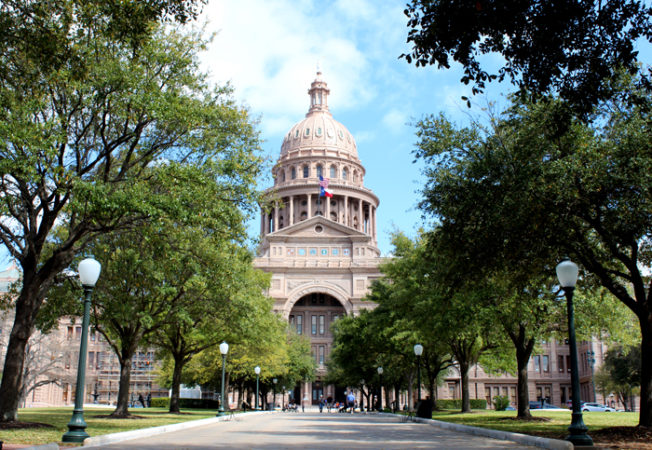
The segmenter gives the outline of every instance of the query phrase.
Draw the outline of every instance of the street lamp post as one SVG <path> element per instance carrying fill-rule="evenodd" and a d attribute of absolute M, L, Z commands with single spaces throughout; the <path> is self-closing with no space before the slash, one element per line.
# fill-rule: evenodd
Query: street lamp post
<path fill-rule="evenodd" d="M 567 305 L 569 336 L 569 347 L 571 363 L 572 405 L 572 422 L 568 429 L 570 434 L 565 438 L 576 446 L 593 446 L 593 441 L 587 433 L 588 428 L 583 421 L 580 402 L 580 386 L 578 368 L 577 350 L 575 332 L 573 303 L 572 302 L 574 290 L 577 281 L 578 273 L 578 266 L 570 260 L 566 259 L 557 265 L 556 271 L 559 282 L 565 293 L 567 300 Z"/>
<path fill-rule="evenodd" d="M 259 377 L 261 370 L 262 369 L 258 366 L 257 365 L 254 369 L 256 376 L 256 390 L 255 409 L 259 411 Z"/>
<path fill-rule="evenodd" d="M 420 344 L 415 344 L 413 350 L 414 348 L 414 354 L 416 355 L 417 359 L 417 372 L 418 376 L 417 381 L 417 391 L 418 389 L 417 404 L 421 399 L 421 389 L 420 366 L 420 358 L 423 352 L 423 346 Z"/>
<path fill-rule="evenodd" d="M 223 416 L 225 413 L 224 405 L 225 397 L 225 374 L 226 356 L 229 350 L 229 346 L 226 342 L 222 342 L 219 347 L 220 351 L 222 355 L 222 369 L 221 390 L 220 407 L 217 416 Z"/>
<path fill-rule="evenodd" d="M 596 393 L 594 375 L 594 366 L 596 361 L 595 356 L 595 352 L 591 350 L 587 352 L 587 361 L 590 367 L 591 371 L 591 380 L 593 396 L 593 401 L 597 403 L 597 398 Z"/>
<path fill-rule="evenodd" d="M 379 391 L 379 403 L 378 410 L 382 412 L 382 391 L 383 387 L 382 380 L 383 368 L 378 366 L 377 371 L 379 375 L 379 386 L 380 384 Z"/>
<path fill-rule="evenodd" d="M 276 390 L 276 385 L 278 381 L 278 379 L 277 378 L 273 378 L 273 396 L 272 411 L 276 410 L 275 409 Z"/>
<path fill-rule="evenodd" d="M 87 425 L 84 420 L 83 415 L 83 407 L 87 350 L 88 330 L 90 315 L 90 307 L 92 291 L 99 277 L 101 269 L 101 264 L 93 258 L 86 258 L 79 263 L 78 270 L 80 280 L 84 289 L 84 309 L 82 321 L 82 331 L 76 383 L 75 402 L 72 417 L 68 425 L 68 431 L 62 435 L 62 442 L 70 442 L 81 443 L 90 436 L 85 432 Z"/>

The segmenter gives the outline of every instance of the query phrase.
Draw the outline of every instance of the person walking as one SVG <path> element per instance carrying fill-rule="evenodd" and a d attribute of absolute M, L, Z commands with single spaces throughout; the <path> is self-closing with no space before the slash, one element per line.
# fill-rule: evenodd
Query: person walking
<path fill-rule="evenodd" d="M 349 391 L 349 392 L 346 398 L 347 406 L 347 408 L 350 408 L 350 413 L 352 413 L 354 412 L 355 404 L 355 397 L 352 391 Z"/>

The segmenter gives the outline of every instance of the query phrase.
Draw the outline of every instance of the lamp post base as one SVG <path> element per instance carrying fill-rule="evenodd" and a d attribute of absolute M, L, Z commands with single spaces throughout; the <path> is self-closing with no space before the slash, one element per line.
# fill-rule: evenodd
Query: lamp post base
<path fill-rule="evenodd" d="M 566 438 L 566 440 L 574 444 L 574 446 L 593 446 L 593 442 L 590 436 L 586 432 L 588 431 L 588 427 L 584 424 L 581 412 L 574 412 L 572 415 L 572 422 L 568 429 L 570 434 Z"/>
<path fill-rule="evenodd" d="M 91 436 L 85 432 L 87 425 L 84 420 L 83 415 L 83 410 L 73 410 L 73 415 L 70 422 L 67 424 L 69 431 L 63 434 L 62 438 L 62 442 L 81 443 L 87 438 Z"/>

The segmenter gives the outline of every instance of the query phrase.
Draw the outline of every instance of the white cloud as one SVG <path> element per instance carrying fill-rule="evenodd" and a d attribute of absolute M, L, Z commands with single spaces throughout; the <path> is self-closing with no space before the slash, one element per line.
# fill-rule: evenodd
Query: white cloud
<path fill-rule="evenodd" d="M 366 88 L 363 81 L 369 65 L 368 59 L 344 27 L 336 12 L 337 8 L 324 8 L 321 3 L 306 1 L 300 2 L 283 0 L 230 2 L 221 0 L 209 2 L 201 16 L 207 23 L 207 31 L 217 31 L 216 37 L 202 60 L 216 83 L 231 81 L 236 91 L 237 98 L 247 103 L 255 113 L 262 113 L 264 122 L 271 121 L 276 124 L 265 124 L 270 130 L 277 130 L 279 125 L 288 116 L 298 119 L 307 112 L 309 103 L 307 92 L 310 82 L 314 79 L 317 63 L 321 65 L 324 77 L 333 93 L 328 103 L 334 111 L 349 109 L 369 100 L 373 95 L 373 91 Z M 365 9 L 347 8 L 347 15 L 363 14 Z"/>
<path fill-rule="evenodd" d="M 392 109 L 383 116 L 382 121 L 386 128 L 392 133 L 396 134 L 403 131 L 408 126 L 408 122 L 409 118 L 405 114 L 405 112 L 396 109 Z"/>

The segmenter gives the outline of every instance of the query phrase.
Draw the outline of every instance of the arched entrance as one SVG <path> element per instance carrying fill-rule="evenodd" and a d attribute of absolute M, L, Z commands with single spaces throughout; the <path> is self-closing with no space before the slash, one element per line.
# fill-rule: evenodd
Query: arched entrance
<path fill-rule="evenodd" d="M 333 338 L 331 327 L 334 322 L 339 318 L 347 314 L 342 304 L 334 297 L 328 294 L 319 292 L 312 292 L 300 298 L 293 306 L 289 314 L 290 325 L 296 330 L 297 334 L 309 336 L 311 345 L 311 353 L 317 365 L 316 381 L 305 386 L 306 392 L 302 392 L 300 398 L 304 398 L 308 393 L 309 403 L 314 405 L 318 403 L 321 396 L 335 398 L 336 391 L 334 386 L 327 386 L 323 384 L 326 373 L 326 364 L 332 348 Z"/>

